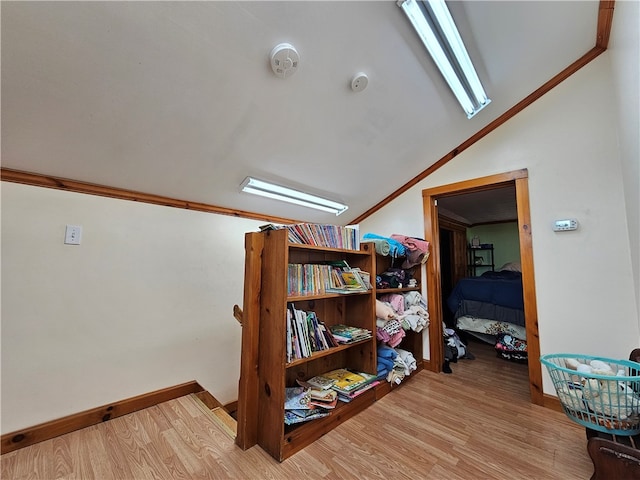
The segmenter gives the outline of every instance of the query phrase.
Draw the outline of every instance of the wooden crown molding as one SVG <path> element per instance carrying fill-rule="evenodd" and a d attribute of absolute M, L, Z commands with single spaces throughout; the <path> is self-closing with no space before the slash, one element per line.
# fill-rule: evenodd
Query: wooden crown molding
<path fill-rule="evenodd" d="M 599 9 L 597 25 L 596 44 L 596 48 L 600 48 L 606 50 L 608 46 L 613 18 L 615 1 L 613 0 L 601 0 L 599 4 Z"/>
<path fill-rule="evenodd" d="M 257 220 L 273 223 L 291 224 L 300 222 L 295 220 L 222 207 L 212 205 L 204 203 L 194 202 L 113 187 L 84 182 L 52 176 L 10 169 L 2 167 L 0 171 L 0 180 L 10 182 L 87 194 L 165 206 L 184 209 Z"/>

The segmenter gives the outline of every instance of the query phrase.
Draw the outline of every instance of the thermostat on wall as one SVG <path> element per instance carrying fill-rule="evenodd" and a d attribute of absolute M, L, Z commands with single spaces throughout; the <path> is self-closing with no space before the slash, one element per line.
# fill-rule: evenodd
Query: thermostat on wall
<path fill-rule="evenodd" d="M 578 223 L 576 219 L 566 219 L 562 220 L 557 220 L 554 222 L 553 231 L 567 231 L 576 230 L 578 227 Z"/>

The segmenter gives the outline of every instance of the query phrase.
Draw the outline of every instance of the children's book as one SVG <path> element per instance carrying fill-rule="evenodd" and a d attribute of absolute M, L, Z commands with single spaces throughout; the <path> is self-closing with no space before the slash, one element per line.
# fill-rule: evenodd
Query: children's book
<path fill-rule="evenodd" d="M 333 325 L 329 327 L 334 338 L 340 343 L 347 343 L 359 341 L 365 339 L 372 338 L 372 332 L 366 329 L 350 326 L 339 324 L 337 325 Z"/>
<path fill-rule="evenodd" d="M 337 369 L 322 375 L 337 380 L 331 388 L 338 392 L 347 394 L 362 386 L 375 381 L 376 377 L 375 375 L 368 374 L 360 372 L 356 373 L 345 369 Z"/>
<path fill-rule="evenodd" d="M 325 409 L 332 409 L 336 407 L 337 405 L 338 399 L 337 394 L 336 396 L 333 400 L 329 402 L 312 399 L 309 403 L 313 406 L 318 407 Z M 334 391 L 334 393 L 338 393 L 336 392 Z"/>
<path fill-rule="evenodd" d="M 312 388 L 323 390 L 330 389 L 336 381 L 336 380 L 322 375 L 318 375 L 311 378 L 306 381 Z"/>
<path fill-rule="evenodd" d="M 290 425 L 304 422 L 328 416 L 330 412 L 325 410 L 319 409 L 314 410 L 285 410 L 284 415 L 284 422 L 286 425 Z M 303 414 L 302 412 L 311 412 L 307 414 Z"/>
<path fill-rule="evenodd" d="M 287 387 L 285 390 L 285 410 L 309 409 L 313 408 L 309 403 L 311 399 L 310 389 L 303 387 Z"/>
<path fill-rule="evenodd" d="M 362 285 L 359 280 L 355 272 L 351 271 L 342 271 L 342 278 L 345 284 L 346 288 L 353 289 L 361 289 Z"/>

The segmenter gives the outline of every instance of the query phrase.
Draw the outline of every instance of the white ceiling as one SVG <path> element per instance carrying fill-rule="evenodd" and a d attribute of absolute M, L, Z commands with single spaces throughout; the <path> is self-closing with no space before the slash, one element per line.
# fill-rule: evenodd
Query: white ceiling
<path fill-rule="evenodd" d="M 327 223 L 347 223 L 406 183 L 595 46 L 598 1 L 457 1 L 449 5 L 492 103 L 470 121 L 458 105 L 395 0 L 382 1 L 72 2 L 2 2 L 2 167 L 11 168 L 280 217 Z M 277 181 L 346 202 L 351 208 L 340 217 L 240 193 L 238 187 L 246 175 Z M 269 67 L 269 52 L 280 42 L 292 43 L 301 55 L 298 71 L 288 79 L 277 78 Z M 349 88 L 352 76 L 361 71 L 369 76 L 369 86 L 358 94 Z"/>
<path fill-rule="evenodd" d="M 469 226 L 481 224 L 509 221 L 516 221 L 518 217 L 517 208 L 515 185 L 510 185 L 469 193 L 452 194 L 437 199 L 438 214 Z"/>

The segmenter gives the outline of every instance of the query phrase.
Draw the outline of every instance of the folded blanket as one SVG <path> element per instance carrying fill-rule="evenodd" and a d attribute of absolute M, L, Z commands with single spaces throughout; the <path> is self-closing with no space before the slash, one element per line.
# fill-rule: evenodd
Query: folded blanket
<path fill-rule="evenodd" d="M 402 269 L 408 269 L 421 263 L 425 263 L 429 256 L 429 242 L 413 237 L 409 237 L 404 235 L 392 234 L 391 238 L 401 243 L 406 248 L 406 258 L 402 265 Z"/>
<path fill-rule="evenodd" d="M 392 337 L 387 341 L 387 344 L 391 347 L 395 347 L 400 344 L 402 340 L 405 336 L 406 335 L 404 330 L 400 330 L 400 331 L 390 336 Z"/>
<path fill-rule="evenodd" d="M 397 356 L 397 352 L 394 349 L 387 346 L 382 345 L 377 348 L 377 352 L 378 358 L 391 358 L 392 360 Z"/>
<path fill-rule="evenodd" d="M 405 329 L 411 330 L 416 332 L 420 332 L 428 326 L 428 320 L 423 317 L 419 315 L 408 314 L 403 317 L 402 320 L 403 325 L 406 325 Z"/>
<path fill-rule="evenodd" d="M 391 340 L 391 336 L 387 331 L 380 327 L 376 327 L 376 339 L 386 344 L 387 343 Z"/>
<path fill-rule="evenodd" d="M 400 314 L 404 313 L 406 300 L 402 294 L 392 293 L 387 293 L 389 294 L 384 294 L 379 297 L 379 301 L 389 304 L 390 306 L 396 314 Z"/>
<path fill-rule="evenodd" d="M 370 233 L 366 233 L 363 237 L 363 241 L 384 240 L 388 242 L 389 246 L 389 250 L 388 254 L 395 258 L 399 256 L 405 256 L 406 250 L 403 244 L 391 238 L 382 236 L 375 234 Z"/>
<path fill-rule="evenodd" d="M 376 317 L 379 319 L 388 320 L 396 317 L 396 315 L 392 307 L 388 304 L 376 299 Z"/>
<path fill-rule="evenodd" d="M 412 306 L 416 305 L 421 307 L 425 309 L 427 308 L 427 304 L 426 300 L 423 295 L 419 292 L 415 291 L 410 291 L 403 294 L 405 305 L 405 310 Z"/>
<path fill-rule="evenodd" d="M 398 356 L 394 359 L 394 368 L 395 370 L 403 372 L 405 376 L 410 374 L 411 371 L 409 367 L 404 361 L 400 355 L 396 355 Z"/>
<path fill-rule="evenodd" d="M 429 325 L 429 315 L 428 311 L 421 307 L 417 305 L 413 305 L 406 310 L 404 315 L 400 316 L 400 320 L 405 328 L 412 330 L 416 332 L 420 332 Z"/>
<path fill-rule="evenodd" d="M 378 358 L 378 368 L 379 372 L 381 369 L 380 366 L 388 371 L 392 370 L 394 366 L 394 361 L 384 358 Z"/>
<path fill-rule="evenodd" d="M 374 248 L 376 252 L 380 255 L 385 256 L 390 255 L 391 247 L 388 241 L 384 239 L 364 239 L 373 243 L 374 243 Z"/>
<path fill-rule="evenodd" d="M 402 349 L 396 348 L 396 351 L 398 355 L 403 361 L 410 371 L 413 371 L 417 369 L 417 363 L 412 353 L 406 350 Z"/>

